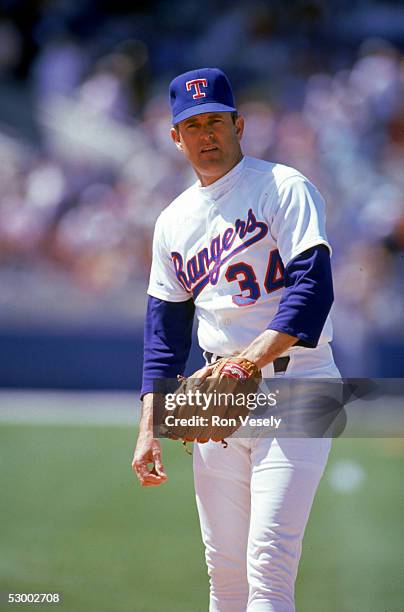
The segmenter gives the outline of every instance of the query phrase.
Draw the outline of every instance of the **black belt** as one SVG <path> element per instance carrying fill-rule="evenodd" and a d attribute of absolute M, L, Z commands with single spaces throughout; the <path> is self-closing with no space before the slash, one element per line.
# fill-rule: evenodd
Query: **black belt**
<path fill-rule="evenodd" d="M 282 373 L 286 372 L 287 369 L 290 361 L 290 357 L 288 356 L 284 356 L 278 358 L 273 361 L 274 371 L 277 375 L 277 373 Z"/>
<path fill-rule="evenodd" d="M 288 366 L 290 361 L 290 356 L 284 356 L 283 357 L 279 357 L 273 361 L 273 365 L 275 374 L 283 373 L 286 372 Z M 204 355 L 209 364 L 211 363 L 214 355 L 213 353 L 205 351 Z M 216 359 L 221 359 L 222 357 L 216 354 Z"/>

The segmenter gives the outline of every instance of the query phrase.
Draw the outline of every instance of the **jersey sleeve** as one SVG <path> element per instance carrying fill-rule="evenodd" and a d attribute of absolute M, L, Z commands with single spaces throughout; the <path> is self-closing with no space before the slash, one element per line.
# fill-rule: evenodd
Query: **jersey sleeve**
<path fill-rule="evenodd" d="M 267 328 L 288 334 L 298 338 L 297 346 L 315 348 L 318 343 L 334 299 L 332 275 L 329 250 L 323 245 L 318 245 L 300 254 L 285 267 L 285 286 L 278 310 Z"/>
<path fill-rule="evenodd" d="M 143 377 L 141 395 L 154 391 L 154 382 L 159 379 L 169 378 L 176 379 L 178 374 L 183 374 L 190 350 L 192 341 L 192 327 L 195 308 L 192 298 L 186 302 L 168 302 L 149 296 L 144 329 L 144 348 Z"/>
<path fill-rule="evenodd" d="M 302 175 L 295 175 L 284 180 L 279 187 L 279 199 L 271 224 L 271 233 L 277 244 L 284 267 L 299 254 L 317 245 L 324 244 L 332 252 L 328 241 L 325 228 L 325 202 L 317 188 Z"/>
<path fill-rule="evenodd" d="M 177 278 L 171 256 L 170 250 L 167 249 L 164 222 L 161 214 L 156 223 L 153 240 L 153 250 L 151 271 L 147 293 L 151 296 L 163 300 L 173 302 L 180 302 L 189 300 L 192 294 L 183 287 Z"/>

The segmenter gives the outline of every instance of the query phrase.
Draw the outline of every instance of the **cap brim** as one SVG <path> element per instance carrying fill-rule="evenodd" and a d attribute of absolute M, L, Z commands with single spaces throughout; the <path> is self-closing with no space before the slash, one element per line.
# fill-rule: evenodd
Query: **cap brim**
<path fill-rule="evenodd" d="M 212 112 L 235 112 L 237 108 L 217 103 L 203 103 L 198 105 L 193 106 L 172 117 L 173 124 L 176 124 L 184 120 L 196 115 Z"/>

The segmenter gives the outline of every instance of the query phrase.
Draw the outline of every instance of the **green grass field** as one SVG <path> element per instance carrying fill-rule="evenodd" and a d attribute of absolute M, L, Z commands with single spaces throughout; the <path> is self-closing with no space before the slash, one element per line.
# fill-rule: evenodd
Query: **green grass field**
<path fill-rule="evenodd" d="M 15 425 L 2 424 L 0 428 L 1 468 L 1 508 L 0 592 L 62 592 L 64 601 L 60 608 L 69 612 L 206 612 L 208 585 L 192 488 L 191 459 L 177 443 L 164 443 L 165 463 L 170 479 L 162 488 L 142 490 L 129 470 L 135 433 L 130 427 Z M 404 608 L 403 536 L 404 489 L 402 485 L 404 446 L 401 440 L 335 440 L 327 472 L 322 481 L 307 529 L 297 589 L 297 612 L 402 612 Z M 338 461 L 347 459 L 357 462 L 364 469 L 364 478 L 357 488 L 347 493 L 336 492 L 327 474 Z M 18 607 L 3 604 L 2 610 L 10 610 Z M 32 609 L 39 606 L 23 605 L 17 609 Z"/>

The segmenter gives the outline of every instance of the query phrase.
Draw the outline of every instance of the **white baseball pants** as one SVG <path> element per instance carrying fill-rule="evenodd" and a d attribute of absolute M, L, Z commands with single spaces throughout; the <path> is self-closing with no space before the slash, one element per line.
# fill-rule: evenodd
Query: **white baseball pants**
<path fill-rule="evenodd" d="M 301 552 L 303 536 L 315 494 L 327 462 L 332 440 L 328 438 L 229 438 L 227 449 L 218 443 L 194 444 L 194 477 L 196 498 L 210 582 L 210 612 L 295 612 L 294 588 Z M 293 355 L 285 376 L 302 377 L 338 377 L 339 373 L 334 363 L 331 348 L 327 345 Z M 264 377 L 274 376 L 272 365 L 263 372 Z"/>

